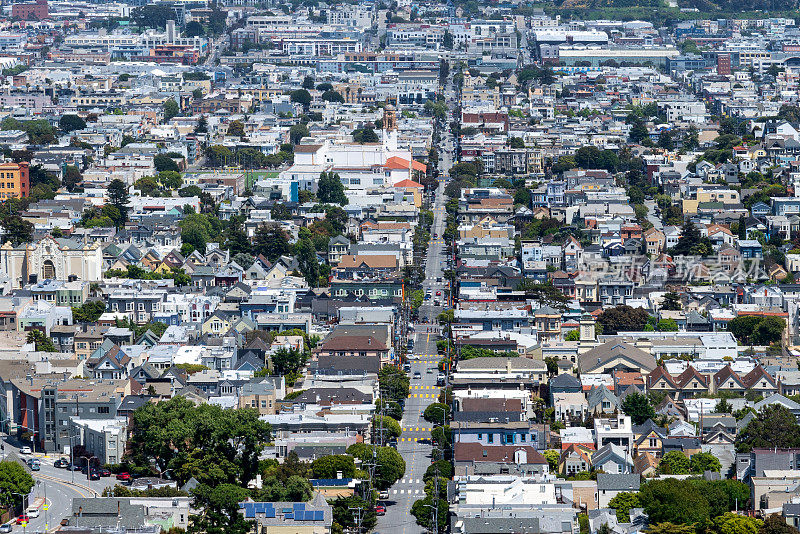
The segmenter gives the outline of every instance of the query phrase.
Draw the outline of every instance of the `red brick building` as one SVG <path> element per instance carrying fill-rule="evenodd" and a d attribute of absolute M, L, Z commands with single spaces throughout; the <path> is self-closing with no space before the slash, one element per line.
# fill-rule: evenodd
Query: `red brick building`
<path fill-rule="evenodd" d="M 12 18 L 16 18 L 22 20 L 43 20 L 48 18 L 49 14 L 48 4 L 47 0 L 37 0 L 32 3 L 18 3 L 12 5 Z"/>

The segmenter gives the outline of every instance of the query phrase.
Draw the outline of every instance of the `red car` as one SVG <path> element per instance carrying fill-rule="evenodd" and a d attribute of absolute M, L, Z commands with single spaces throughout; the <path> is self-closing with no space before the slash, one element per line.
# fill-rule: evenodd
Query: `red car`
<path fill-rule="evenodd" d="M 22 524 L 24 522 L 28 522 L 30 521 L 30 517 L 27 515 L 23 514 L 19 516 L 18 516 L 16 520 L 17 525 L 18 524 Z"/>
<path fill-rule="evenodd" d="M 436 296 L 441 296 L 441 292 L 440 290 L 436 292 Z"/>
<path fill-rule="evenodd" d="M 376 515 L 380 516 L 385 515 L 386 511 L 386 510 L 385 506 L 381 505 L 377 505 L 375 511 L 376 511 Z"/>
<path fill-rule="evenodd" d="M 131 478 L 129 473 L 127 472 L 121 472 L 116 475 L 116 479 L 122 481 L 129 481 Z"/>

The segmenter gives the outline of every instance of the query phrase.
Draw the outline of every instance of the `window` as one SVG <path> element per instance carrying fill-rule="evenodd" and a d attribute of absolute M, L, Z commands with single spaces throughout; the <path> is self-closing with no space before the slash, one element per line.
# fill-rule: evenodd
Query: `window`
<path fill-rule="evenodd" d="M 110 412 L 110 408 L 107 406 L 101 406 L 97 408 L 97 413 L 102 414 L 109 414 Z"/>
<path fill-rule="evenodd" d="M 494 441 L 494 435 L 492 433 L 489 433 L 488 435 L 487 433 L 488 443 L 493 443 Z"/>

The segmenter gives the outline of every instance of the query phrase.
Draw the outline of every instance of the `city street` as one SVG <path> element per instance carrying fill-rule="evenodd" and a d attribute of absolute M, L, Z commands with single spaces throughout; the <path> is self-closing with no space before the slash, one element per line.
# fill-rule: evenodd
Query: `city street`
<path fill-rule="evenodd" d="M 402 435 L 398 442 L 398 450 L 406 462 L 406 475 L 390 489 L 386 515 L 378 518 L 376 532 L 382 533 L 409 534 L 425 532 L 410 513 L 411 507 L 415 501 L 425 496 L 423 477 L 431 461 L 430 431 L 433 425 L 422 418 L 422 414 L 428 405 L 437 401 L 440 389 L 436 384 L 437 380 L 439 357 L 436 346 L 439 329 L 435 323 L 437 315 L 443 310 L 444 306 L 433 306 L 433 297 L 420 307 L 419 318 L 428 322 L 417 322 L 413 353 L 409 355 L 411 383 L 409 397 L 406 402 L 402 422 Z M 437 188 L 433 207 L 434 221 L 425 263 L 425 279 L 422 289 L 435 295 L 438 290 L 442 292 L 441 301 L 447 303 L 444 296 L 447 282 L 443 277 L 443 264 L 446 255 L 442 235 L 445 225 L 446 214 L 444 208 L 444 172 Z"/>
<path fill-rule="evenodd" d="M 20 525 L 14 527 L 14 532 L 39 532 L 52 531 L 59 526 L 61 519 L 71 514 L 71 502 L 74 497 L 92 497 L 101 495 L 105 488 L 113 485 L 117 482 L 113 477 L 92 481 L 87 480 L 87 475 L 79 471 L 70 471 L 66 469 L 54 467 L 53 462 L 62 455 L 36 453 L 32 455 L 25 455 L 19 454 L 19 450 L 6 440 L 4 444 L 6 454 L 14 451 L 24 462 L 32 456 L 40 460 L 40 470 L 31 472 L 36 483 L 31 494 L 28 506 L 39 505 L 40 515 L 30 520 L 25 528 Z M 48 510 L 44 510 L 43 504 L 48 506 Z"/>

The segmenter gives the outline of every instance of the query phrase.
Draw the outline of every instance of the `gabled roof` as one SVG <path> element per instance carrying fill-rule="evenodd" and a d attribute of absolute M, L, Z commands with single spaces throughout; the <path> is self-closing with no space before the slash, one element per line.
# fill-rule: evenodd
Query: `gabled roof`
<path fill-rule="evenodd" d="M 388 158 L 384 166 L 388 169 L 395 169 L 399 170 L 404 169 L 409 169 L 409 165 L 414 171 L 427 172 L 427 166 L 413 159 L 409 162 L 407 159 L 397 156 L 393 156 Z"/>

